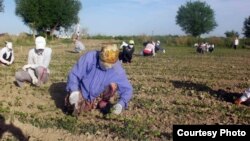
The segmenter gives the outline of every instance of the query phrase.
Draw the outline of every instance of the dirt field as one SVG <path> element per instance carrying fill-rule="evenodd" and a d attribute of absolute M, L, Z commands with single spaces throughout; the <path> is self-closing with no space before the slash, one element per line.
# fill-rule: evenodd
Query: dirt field
<path fill-rule="evenodd" d="M 22 140 L 27 137 L 31 141 L 60 141 L 109 140 L 172 140 L 172 129 L 174 124 L 205 124 L 212 125 L 217 124 L 221 125 L 230 124 L 250 124 L 250 117 L 249 102 L 237 107 L 233 102 L 244 90 L 250 86 L 250 63 L 249 59 L 250 53 L 250 49 L 241 49 L 235 50 L 227 48 L 215 48 L 214 53 L 201 54 L 197 54 L 194 48 L 188 47 L 169 47 L 163 46 L 166 50 L 165 54 L 159 53 L 154 57 L 143 57 L 138 55 L 140 50 L 141 45 L 136 45 L 137 48 L 132 63 L 123 65 L 133 86 L 134 90 L 133 98 L 129 104 L 129 108 L 119 116 L 105 116 L 96 110 L 82 115 L 78 119 L 77 118 L 63 114 L 63 99 L 66 94 L 65 89 L 68 72 L 81 55 L 85 53 L 79 54 L 72 53 L 73 45 L 67 42 L 60 41 L 55 41 L 48 44 L 53 50 L 52 59 L 50 66 L 51 73 L 49 82 L 41 87 L 34 87 L 27 84 L 23 88 L 19 88 L 14 85 L 14 75 L 16 71 L 26 64 L 28 51 L 32 46 L 14 46 L 15 54 L 15 63 L 11 66 L 7 67 L 1 66 L 0 73 L 1 90 L 0 95 L 0 139 L 5 140 Z M 87 50 L 97 49 L 103 41 L 98 40 L 83 40 Z"/>

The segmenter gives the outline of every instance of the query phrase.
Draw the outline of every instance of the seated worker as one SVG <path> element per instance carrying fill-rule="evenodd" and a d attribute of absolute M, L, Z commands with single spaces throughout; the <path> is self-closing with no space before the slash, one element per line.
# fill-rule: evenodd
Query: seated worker
<path fill-rule="evenodd" d="M 74 52 L 79 53 L 84 50 L 85 50 L 85 46 L 84 45 L 81 41 L 76 38 L 75 37 L 74 42 L 75 45 Z"/>
<path fill-rule="evenodd" d="M 122 67 L 121 63 L 118 59 L 119 54 L 119 50 L 117 46 L 112 44 L 107 44 L 102 47 L 100 51 L 94 50 L 88 52 L 81 56 L 80 58 L 70 71 L 68 75 L 66 90 L 67 90 L 68 94 L 65 98 L 65 110 L 69 113 L 75 116 L 79 116 L 80 113 L 89 111 L 93 109 L 98 109 L 101 111 L 111 106 L 113 110 L 112 113 L 115 114 L 120 114 L 123 110 L 127 108 L 129 102 L 132 97 L 133 89 L 131 84 L 128 79 L 125 71 Z M 111 104 L 110 100 L 115 94 L 117 90 L 119 95 L 119 99 L 114 104 Z"/>
<path fill-rule="evenodd" d="M 42 84 L 46 83 L 48 79 L 50 71 L 49 72 L 49 67 L 48 69 L 51 59 L 51 55 L 52 51 L 51 48 L 46 47 L 46 42 L 44 37 L 40 36 L 35 39 L 35 48 L 30 49 L 28 56 L 28 64 L 23 66 L 22 70 L 16 72 L 15 77 L 17 86 L 22 87 L 24 84 L 24 82 L 27 82 L 32 84 L 36 86 L 40 86 Z"/>
<path fill-rule="evenodd" d="M 7 66 L 12 64 L 14 61 L 14 53 L 13 49 L 12 44 L 11 42 L 5 42 L 5 47 L 1 49 L 0 54 L 0 63 L 4 65 L 8 65 Z"/>

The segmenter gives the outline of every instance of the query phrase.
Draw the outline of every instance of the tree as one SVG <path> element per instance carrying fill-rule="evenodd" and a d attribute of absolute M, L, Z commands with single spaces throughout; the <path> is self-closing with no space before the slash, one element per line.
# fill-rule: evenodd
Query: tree
<path fill-rule="evenodd" d="M 40 33 L 50 32 L 51 36 L 55 30 L 59 30 L 61 26 L 62 27 L 66 29 L 70 27 L 71 27 L 71 25 L 76 23 L 79 21 L 78 14 L 81 8 L 81 2 L 78 0 L 15 0 L 16 4 L 16 15 L 22 18 L 24 23 L 28 26 L 34 31 L 34 30 Z"/>
<path fill-rule="evenodd" d="M 0 12 L 3 12 L 4 11 L 3 0 L 0 0 Z"/>
<path fill-rule="evenodd" d="M 245 37 L 249 38 L 250 36 L 250 15 L 249 17 L 245 19 L 243 27 L 243 33 L 245 36 Z"/>
<path fill-rule="evenodd" d="M 239 33 L 233 30 L 231 31 L 227 31 L 223 34 L 227 35 L 225 36 L 229 38 L 239 37 Z"/>
<path fill-rule="evenodd" d="M 202 35 L 200 34 L 208 33 L 214 29 L 217 25 L 216 20 L 215 22 L 214 12 L 210 7 L 209 5 L 208 5 L 204 2 L 197 1 L 193 2 L 189 1 L 191 2 L 187 2 L 186 5 L 183 6 L 183 5 L 178 9 L 176 19 L 176 24 L 178 24 L 186 34 L 190 34 L 196 37 Z"/>

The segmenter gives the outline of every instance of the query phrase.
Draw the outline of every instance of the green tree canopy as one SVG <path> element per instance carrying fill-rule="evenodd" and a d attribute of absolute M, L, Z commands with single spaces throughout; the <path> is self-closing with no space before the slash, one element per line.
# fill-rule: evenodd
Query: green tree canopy
<path fill-rule="evenodd" d="M 223 34 L 227 35 L 225 36 L 230 38 L 239 37 L 239 33 L 233 30 L 231 31 L 227 31 Z"/>
<path fill-rule="evenodd" d="M 0 12 L 3 12 L 4 11 L 3 0 L 0 0 Z"/>
<path fill-rule="evenodd" d="M 214 29 L 217 25 L 217 24 L 214 17 L 214 12 L 210 7 L 209 5 L 208 5 L 204 2 L 197 1 L 193 2 L 189 1 L 191 2 L 187 2 L 186 5 L 183 5 L 178 9 L 176 19 L 176 24 L 178 24 L 186 34 L 190 34 L 196 37 L 202 35 L 200 34 L 208 33 Z"/>
<path fill-rule="evenodd" d="M 249 38 L 250 36 L 250 15 L 249 17 L 245 19 L 243 27 L 243 33 L 245 36 L 245 37 Z"/>
<path fill-rule="evenodd" d="M 16 4 L 16 15 L 22 18 L 24 23 L 31 28 L 39 32 L 44 32 L 48 30 L 49 30 L 51 34 L 56 30 L 59 30 L 60 26 L 61 27 L 68 29 L 72 24 L 77 24 L 75 23 L 79 22 L 78 14 L 81 8 L 81 2 L 78 0 L 15 0 Z"/>

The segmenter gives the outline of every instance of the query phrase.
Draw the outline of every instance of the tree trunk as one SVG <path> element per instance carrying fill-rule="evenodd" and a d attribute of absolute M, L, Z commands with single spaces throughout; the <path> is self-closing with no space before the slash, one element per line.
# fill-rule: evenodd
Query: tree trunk
<path fill-rule="evenodd" d="M 60 23 L 56 23 L 54 27 L 50 29 L 50 35 L 52 38 L 53 41 L 53 34 L 56 28 L 59 24 Z"/>
<path fill-rule="evenodd" d="M 35 39 L 35 30 L 36 32 L 35 27 L 35 23 L 30 23 L 29 25 L 32 31 L 33 38 Z"/>
<path fill-rule="evenodd" d="M 32 26 L 32 32 L 34 40 L 35 38 L 35 30 Z"/>

